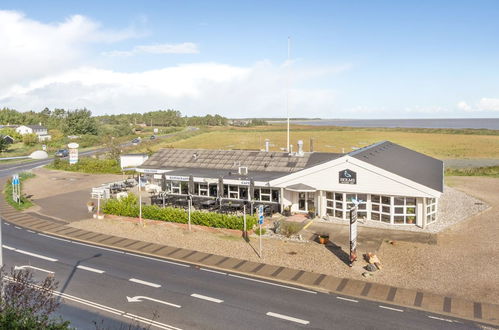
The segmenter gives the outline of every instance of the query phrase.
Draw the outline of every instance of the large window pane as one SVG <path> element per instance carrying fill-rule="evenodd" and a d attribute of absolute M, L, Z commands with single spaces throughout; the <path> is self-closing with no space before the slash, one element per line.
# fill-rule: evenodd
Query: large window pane
<path fill-rule="evenodd" d="M 380 201 L 380 196 L 378 195 L 372 195 L 371 198 L 371 202 L 375 203 L 379 203 Z"/>

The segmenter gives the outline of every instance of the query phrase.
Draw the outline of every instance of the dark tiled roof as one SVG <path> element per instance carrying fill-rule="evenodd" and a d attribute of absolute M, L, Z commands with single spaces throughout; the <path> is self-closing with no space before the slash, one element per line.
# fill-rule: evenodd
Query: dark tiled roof
<path fill-rule="evenodd" d="M 161 149 L 147 160 L 141 167 L 148 168 L 164 168 L 168 169 L 173 168 L 208 169 L 223 170 L 224 172 L 233 171 L 237 171 L 239 167 L 247 167 L 249 172 L 268 172 L 291 173 L 340 157 L 342 154 L 322 153 L 306 153 L 302 156 L 296 156 L 281 152 L 270 152 L 239 150 L 215 150 L 193 149 Z"/>
<path fill-rule="evenodd" d="M 439 160 L 388 141 L 383 141 L 378 143 L 365 147 L 349 153 L 350 156 L 368 163 L 423 185 L 443 193 L 443 162 Z"/>

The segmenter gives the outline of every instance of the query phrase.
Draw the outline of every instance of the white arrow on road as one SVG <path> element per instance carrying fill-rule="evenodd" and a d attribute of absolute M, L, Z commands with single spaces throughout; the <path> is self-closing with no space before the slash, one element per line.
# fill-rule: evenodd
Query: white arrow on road
<path fill-rule="evenodd" d="M 142 296 L 128 297 L 128 296 L 126 297 L 128 302 L 141 302 L 144 300 L 148 300 L 159 303 L 167 305 L 178 308 L 181 308 L 181 306 L 176 304 L 171 303 L 148 297 Z"/>
<path fill-rule="evenodd" d="M 52 271 L 47 270 L 28 265 L 23 265 L 25 266 L 16 266 L 15 265 L 14 270 L 18 270 L 22 269 L 29 268 L 36 270 L 42 271 L 50 274 L 54 274 L 54 272 Z"/>

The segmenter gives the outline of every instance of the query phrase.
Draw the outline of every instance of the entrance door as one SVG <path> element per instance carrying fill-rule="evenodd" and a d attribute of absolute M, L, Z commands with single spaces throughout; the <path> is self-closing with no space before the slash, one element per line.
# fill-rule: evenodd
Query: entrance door
<path fill-rule="evenodd" d="M 311 192 L 308 192 L 307 195 L 307 211 L 310 211 L 315 212 L 315 193 Z"/>
<path fill-rule="evenodd" d="M 306 194 L 308 193 L 303 192 L 299 192 L 298 210 L 299 209 L 301 211 L 307 211 L 307 203 Z"/>

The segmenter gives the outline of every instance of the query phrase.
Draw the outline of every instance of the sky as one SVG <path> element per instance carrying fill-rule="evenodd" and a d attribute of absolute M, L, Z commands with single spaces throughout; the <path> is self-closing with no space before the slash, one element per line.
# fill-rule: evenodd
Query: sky
<path fill-rule="evenodd" d="M 285 117 L 288 110 L 291 117 L 354 118 L 498 118 L 499 111 L 499 1 L 443 1 L 296 1 L 292 0 L 274 1 L 112 1 L 50 1 L 1 0 L 0 6 L 0 108 L 7 107 L 23 111 L 59 108 L 70 109 L 86 108 L 98 115 L 153 111 L 163 109 L 176 109 L 187 115 L 219 114 L 232 118 L 255 117 Z"/>

